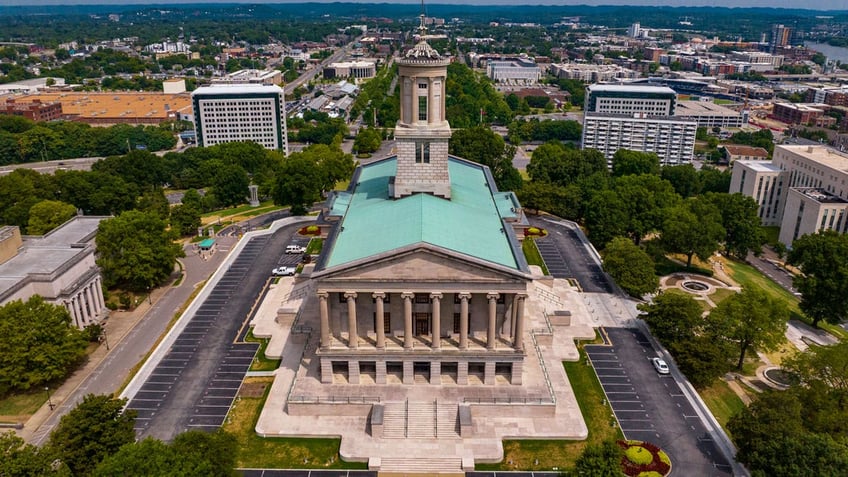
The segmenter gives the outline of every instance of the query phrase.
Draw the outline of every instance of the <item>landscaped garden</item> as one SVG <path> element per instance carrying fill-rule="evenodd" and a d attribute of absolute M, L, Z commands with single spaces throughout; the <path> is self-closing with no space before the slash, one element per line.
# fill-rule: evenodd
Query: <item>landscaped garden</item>
<path fill-rule="evenodd" d="M 624 474 L 630 477 L 662 477 L 671 472 L 671 462 L 667 454 L 658 447 L 648 442 L 629 440 L 621 440 L 617 443 L 624 451 L 624 456 L 621 461 Z"/>

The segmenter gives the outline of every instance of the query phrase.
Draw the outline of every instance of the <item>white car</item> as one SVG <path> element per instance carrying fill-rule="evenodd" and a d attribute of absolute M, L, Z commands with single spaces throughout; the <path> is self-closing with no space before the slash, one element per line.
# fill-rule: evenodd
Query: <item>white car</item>
<path fill-rule="evenodd" d="M 287 254 L 301 254 L 306 252 L 306 247 L 297 245 L 288 245 L 285 250 L 286 255 Z"/>
<path fill-rule="evenodd" d="M 295 267 L 283 266 L 284 267 L 279 267 L 272 270 L 272 275 L 277 276 L 293 276 L 296 270 Z"/>
<path fill-rule="evenodd" d="M 669 374 L 670 370 L 666 362 L 660 358 L 656 357 L 651 359 L 652 364 L 657 372 L 660 374 Z"/>

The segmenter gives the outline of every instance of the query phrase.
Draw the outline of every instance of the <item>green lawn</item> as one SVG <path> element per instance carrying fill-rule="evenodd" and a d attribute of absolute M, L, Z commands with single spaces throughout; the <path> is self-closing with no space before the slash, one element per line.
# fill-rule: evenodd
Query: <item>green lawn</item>
<path fill-rule="evenodd" d="M 9 423 L 23 423 L 41 407 L 48 398 L 43 386 L 26 393 L 12 394 L 0 400 L 0 422 Z"/>
<path fill-rule="evenodd" d="M 713 293 L 708 296 L 715 304 L 717 304 L 735 294 L 736 294 L 736 291 L 724 288 L 717 288 Z"/>
<path fill-rule="evenodd" d="M 550 440 L 504 440 L 504 460 L 497 464 L 477 464 L 475 470 L 548 470 L 553 469 L 564 470 L 572 467 L 587 445 L 600 443 L 608 439 L 622 439 L 623 435 L 615 422 L 612 411 L 605 401 L 605 396 L 592 367 L 586 364 L 586 356 L 581 347 L 579 362 L 564 362 L 563 364 L 589 431 L 588 438 L 584 441 Z"/>
<path fill-rule="evenodd" d="M 709 387 L 699 391 L 701 397 L 716 419 L 726 432 L 726 424 L 731 417 L 742 410 L 745 406 L 742 400 L 733 392 L 725 381 L 721 380 L 717 380 Z"/>
<path fill-rule="evenodd" d="M 536 265 L 541 267 L 543 273 L 547 276 L 548 270 L 533 239 L 525 238 L 522 243 L 522 249 L 529 265 Z"/>
<path fill-rule="evenodd" d="M 227 209 L 217 210 L 201 214 L 201 217 L 207 217 L 218 216 L 223 217 L 242 214 L 242 213 L 252 211 L 261 208 L 265 208 L 272 209 L 274 206 L 272 201 L 261 202 L 258 207 L 253 207 L 249 205 L 243 205 Z"/>
<path fill-rule="evenodd" d="M 245 341 L 252 342 L 258 342 L 260 345 L 256 355 L 250 367 L 249 371 L 274 371 L 279 367 L 281 359 L 270 359 L 265 356 L 265 352 L 269 340 L 265 338 L 258 338 L 253 335 L 252 328 L 245 337 Z"/>
<path fill-rule="evenodd" d="M 265 389 L 261 397 L 250 397 L 240 396 L 233 405 L 223 426 L 224 430 L 235 435 L 239 445 L 238 466 L 245 468 L 320 468 L 343 469 L 367 469 L 367 463 L 347 463 L 342 461 L 339 456 L 340 439 L 276 438 L 264 438 L 257 435 L 254 429 L 263 405 L 270 389 L 273 378 L 247 378 L 245 385 L 265 384 Z"/>

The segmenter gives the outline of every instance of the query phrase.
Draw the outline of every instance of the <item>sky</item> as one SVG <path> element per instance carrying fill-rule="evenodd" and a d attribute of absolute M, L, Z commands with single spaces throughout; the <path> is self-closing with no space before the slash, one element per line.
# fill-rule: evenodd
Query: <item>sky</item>
<path fill-rule="evenodd" d="M 526 0 L 529 5 L 625 5 L 652 6 L 698 6 L 800 8 L 819 10 L 848 10 L 848 0 Z M 0 0 L 0 6 L 25 5 L 29 6 L 48 5 L 104 5 L 113 4 L 117 5 L 132 4 L 147 5 L 164 4 L 209 3 L 303 3 L 303 1 L 285 0 L 146 0 Z M 516 0 L 428 0 L 426 4 L 509 5 L 517 5 Z M 399 0 L 390 2 L 375 0 L 341 0 L 350 3 L 373 3 L 418 4 L 421 0 Z M 310 0 L 319 3 L 332 3 L 340 0 Z"/>

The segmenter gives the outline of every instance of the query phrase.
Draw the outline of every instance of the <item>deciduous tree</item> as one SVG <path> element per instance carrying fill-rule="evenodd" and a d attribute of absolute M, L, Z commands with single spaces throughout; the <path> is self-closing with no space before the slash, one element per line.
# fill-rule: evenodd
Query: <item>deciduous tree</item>
<path fill-rule="evenodd" d="M 506 144 L 502 137 L 489 129 L 481 126 L 458 130 L 452 134 L 449 145 L 449 153 L 489 167 L 499 190 L 516 190 L 521 188 L 521 178 L 512 163 L 516 147 Z"/>
<path fill-rule="evenodd" d="M 99 225 L 96 240 L 98 254 L 97 263 L 103 269 L 104 283 L 109 287 L 118 286 L 135 291 L 144 291 L 159 285 L 171 275 L 177 258 L 184 255 L 182 248 L 173 242 L 173 235 L 167 231 L 165 221 L 153 214 L 133 210 L 124 212 L 116 217 L 104 220 Z"/>
<path fill-rule="evenodd" d="M 848 245 L 848 235 L 828 230 L 815 234 L 805 235 L 794 241 L 789 256 L 789 262 L 799 267 L 802 273 L 793 280 L 795 286 L 801 294 L 800 309 L 813 320 L 813 325 L 817 326 L 820 321 L 836 324 L 848 318 Z"/>
<path fill-rule="evenodd" d="M 575 472 L 580 475 L 594 476 L 599 477 L 618 477 L 622 476 L 621 460 L 623 456 L 623 451 L 614 441 L 609 440 L 599 444 L 592 444 L 586 447 L 575 464 Z"/>
<path fill-rule="evenodd" d="M 696 255 L 703 260 L 707 260 L 719 247 L 719 243 L 725 237 L 725 231 L 721 224 L 721 216 L 715 207 L 701 198 L 690 198 L 683 204 L 668 210 L 662 229 L 662 244 L 668 252 L 684 253 L 687 257 L 687 267 L 691 267 L 692 258 Z"/>
<path fill-rule="evenodd" d="M 13 390 L 26 390 L 63 377 L 76 366 L 85 355 L 86 339 L 82 331 L 72 325 L 70 315 L 64 307 L 47 303 L 38 295 L 34 295 L 26 301 L 14 300 L 0 307 L 0 347 L 3 351 L 0 355 L 0 395 Z"/>
<path fill-rule="evenodd" d="M 759 254 L 766 239 L 761 227 L 761 221 L 758 215 L 759 206 L 753 198 L 737 193 L 733 194 L 719 193 L 709 193 L 704 196 L 714 204 L 721 216 L 721 223 L 725 230 L 724 245 L 727 252 L 741 259 L 746 258 L 749 251 Z"/>
<path fill-rule="evenodd" d="M 613 155 L 612 166 L 612 176 L 617 177 L 628 175 L 650 174 L 659 175 L 660 171 L 660 163 L 658 154 L 635 151 L 624 149 L 620 149 Z"/>
<path fill-rule="evenodd" d="M 30 208 L 29 215 L 29 222 L 26 230 L 27 234 L 34 235 L 42 235 L 52 230 L 58 226 L 64 223 L 76 215 L 76 209 L 73 205 L 58 201 L 46 200 L 37 203 Z"/>
<path fill-rule="evenodd" d="M 603 267 L 620 287 L 628 293 L 637 297 L 656 291 L 659 285 L 659 281 L 655 273 L 653 261 L 647 253 L 625 237 L 616 237 L 604 248 L 603 259 Z"/>
<path fill-rule="evenodd" d="M 642 317 L 649 326 L 653 334 L 659 341 L 668 346 L 678 343 L 691 341 L 695 337 L 695 333 L 703 326 L 702 309 L 695 299 L 687 294 L 671 292 L 663 292 L 656 296 L 651 303 L 638 305 L 639 310 L 643 312 Z"/>
<path fill-rule="evenodd" d="M 57 427 L 51 434 L 47 445 L 71 471 L 73 475 L 88 475 L 106 457 L 115 453 L 123 446 L 135 441 L 134 422 L 136 415 L 136 410 L 123 410 L 127 399 L 115 399 L 110 396 L 89 394 L 72 410 L 62 417 Z"/>
<path fill-rule="evenodd" d="M 746 288 L 740 293 L 732 296 L 719 303 L 712 311 L 709 316 L 709 321 L 711 332 L 714 336 L 723 338 L 737 344 L 739 355 L 736 368 L 741 370 L 748 350 L 752 347 L 762 351 L 770 351 L 786 340 L 784 335 L 789 314 L 785 304 L 771 298 L 759 289 Z"/>

